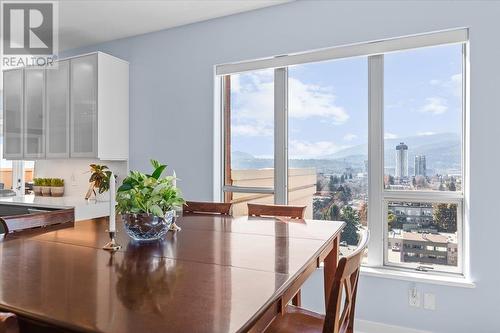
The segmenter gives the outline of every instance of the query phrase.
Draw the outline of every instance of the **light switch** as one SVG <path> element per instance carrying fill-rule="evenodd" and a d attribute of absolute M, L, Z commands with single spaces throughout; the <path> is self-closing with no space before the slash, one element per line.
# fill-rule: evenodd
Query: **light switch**
<path fill-rule="evenodd" d="M 424 293 L 424 306 L 423 304 L 424 309 L 431 310 L 435 310 L 436 306 L 436 303 L 435 294 L 429 293 Z"/>
<path fill-rule="evenodd" d="M 416 287 L 413 287 L 408 290 L 408 301 L 410 306 L 415 307 L 420 307 L 420 301 L 421 295 L 420 291 L 418 291 Z"/>

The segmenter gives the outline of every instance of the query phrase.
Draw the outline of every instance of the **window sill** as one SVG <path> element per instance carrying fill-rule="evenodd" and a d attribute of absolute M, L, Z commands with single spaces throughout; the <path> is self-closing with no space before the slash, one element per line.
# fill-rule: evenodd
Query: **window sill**
<path fill-rule="evenodd" d="M 464 277 L 459 277 L 440 275 L 432 275 L 415 272 L 405 271 L 383 267 L 373 267 L 361 266 L 361 275 L 364 276 L 402 280 L 415 282 L 449 286 L 467 288 L 475 288 L 475 283 Z"/>

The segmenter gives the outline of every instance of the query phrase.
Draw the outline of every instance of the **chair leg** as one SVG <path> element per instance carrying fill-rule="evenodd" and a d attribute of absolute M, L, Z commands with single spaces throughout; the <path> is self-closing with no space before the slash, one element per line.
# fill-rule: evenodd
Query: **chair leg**
<path fill-rule="evenodd" d="M 301 306 L 301 290 L 299 290 L 296 295 L 292 298 L 292 305 L 297 306 Z"/>

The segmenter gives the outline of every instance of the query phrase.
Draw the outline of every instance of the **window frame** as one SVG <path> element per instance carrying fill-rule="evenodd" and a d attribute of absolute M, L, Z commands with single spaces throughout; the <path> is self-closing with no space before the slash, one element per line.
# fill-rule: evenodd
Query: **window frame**
<path fill-rule="evenodd" d="M 469 53 L 468 28 L 456 29 L 336 47 L 264 59 L 219 65 L 214 66 L 215 90 L 215 151 L 221 157 L 214 160 L 214 199 L 219 200 L 225 198 L 227 192 L 274 194 L 276 204 L 286 204 L 288 191 L 288 104 L 288 78 L 287 67 L 293 65 L 361 56 L 367 56 L 368 69 L 368 228 L 371 233 L 368 257 L 365 266 L 376 268 L 387 268 L 415 272 L 414 269 L 388 262 L 387 255 L 387 242 L 388 234 L 386 217 L 388 201 L 441 202 L 458 204 L 457 219 L 457 248 L 458 254 L 457 269 L 451 271 L 426 271 L 425 274 L 438 275 L 468 276 L 468 225 L 469 221 L 468 210 L 469 168 L 469 129 L 468 125 L 469 111 Z M 433 191 L 409 191 L 389 190 L 384 187 L 384 54 L 420 48 L 453 44 L 462 44 L 462 188 L 460 192 Z M 274 68 L 274 123 L 275 127 L 274 140 L 274 188 L 244 187 L 231 186 L 224 183 L 227 178 L 226 149 L 228 130 L 227 113 L 231 111 L 227 108 L 227 95 L 230 91 L 225 78 L 232 74 Z"/>
<path fill-rule="evenodd" d="M 384 198 L 382 203 L 384 216 L 386 218 L 388 211 L 388 203 L 392 201 L 409 202 L 422 203 L 420 202 L 431 203 L 436 203 L 457 204 L 457 251 L 458 259 L 456 268 L 452 266 L 445 270 L 426 270 L 425 273 L 437 275 L 445 275 L 452 274 L 450 275 L 462 274 L 463 270 L 463 262 L 462 255 L 464 246 L 463 221 L 463 209 L 463 202 L 462 198 L 453 198 L 455 199 L 443 198 L 439 199 L 417 198 L 408 199 L 408 197 L 400 198 L 402 197 L 391 197 L 389 196 Z M 393 269 L 410 270 L 417 270 L 417 266 L 430 266 L 433 264 L 405 263 L 399 263 L 389 262 L 388 255 L 389 250 L 387 245 L 388 243 L 388 226 L 384 218 L 384 257 L 383 266 Z"/>

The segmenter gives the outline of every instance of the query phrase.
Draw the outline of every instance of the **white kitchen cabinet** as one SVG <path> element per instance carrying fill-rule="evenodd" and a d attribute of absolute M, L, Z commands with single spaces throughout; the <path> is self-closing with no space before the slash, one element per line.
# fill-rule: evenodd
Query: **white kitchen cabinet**
<path fill-rule="evenodd" d="M 129 79 L 128 63 L 122 60 L 106 54 L 99 52 L 70 59 L 71 92 L 70 97 L 71 102 L 70 111 L 70 157 L 78 158 L 87 157 L 98 158 L 104 160 L 128 160 L 128 146 Z"/>
<path fill-rule="evenodd" d="M 46 157 L 45 156 L 45 133 L 44 128 L 45 114 L 44 110 L 45 92 L 45 70 L 41 69 L 26 69 L 24 72 L 25 87 L 24 92 L 24 139 L 24 159 L 32 160 Z"/>
<path fill-rule="evenodd" d="M 4 158 L 14 160 L 18 160 L 23 158 L 23 107 L 24 69 L 7 70 L 3 72 L 3 148 Z"/>
<path fill-rule="evenodd" d="M 71 68 L 71 109 L 70 123 L 71 143 L 70 157 L 97 157 L 97 101 L 98 96 L 97 67 L 97 55 L 88 55 L 70 60 Z"/>
<path fill-rule="evenodd" d="M 129 147 L 129 70 L 127 62 L 100 52 L 59 60 L 57 68 L 47 69 L 18 69 L 4 72 L 4 157 L 8 159 L 26 159 L 31 160 L 61 158 L 97 158 L 103 160 L 127 160 Z"/>
<path fill-rule="evenodd" d="M 69 158 L 70 144 L 70 129 L 69 131 L 70 108 L 69 73 L 70 75 L 69 60 L 65 60 L 58 63 L 57 69 L 46 70 L 46 120 L 45 124 L 46 146 L 46 159 L 59 158 Z"/>

